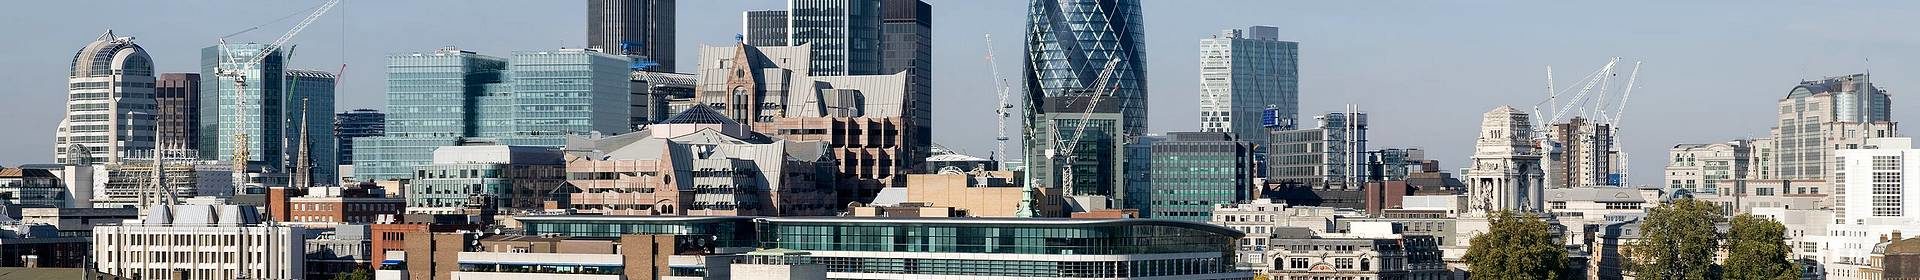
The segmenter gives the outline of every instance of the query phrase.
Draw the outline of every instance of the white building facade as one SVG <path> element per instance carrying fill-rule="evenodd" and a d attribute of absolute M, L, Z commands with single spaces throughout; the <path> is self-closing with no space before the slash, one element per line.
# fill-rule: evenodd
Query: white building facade
<path fill-rule="evenodd" d="M 1910 137 L 1867 139 L 1861 149 L 1842 149 L 1835 152 L 1831 183 L 1834 187 L 1833 224 L 1828 226 L 1823 237 L 1810 239 L 1819 242 L 1817 261 L 1821 263 L 1828 279 L 1869 279 L 1859 270 L 1869 268 L 1872 249 L 1885 238 L 1902 231 L 1909 235 L 1914 231 L 1920 231 L 1920 191 L 1908 190 L 1907 186 L 1920 183 L 1920 149 L 1913 149 Z"/>
<path fill-rule="evenodd" d="M 176 279 L 175 274 L 190 279 L 305 279 L 305 229 L 298 226 L 262 224 L 258 212 L 250 206 L 230 205 L 154 205 L 142 220 L 129 220 L 121 225 L 97 226 L 93 228 L 93 258 L 100 272 L 136 279 Z"/>

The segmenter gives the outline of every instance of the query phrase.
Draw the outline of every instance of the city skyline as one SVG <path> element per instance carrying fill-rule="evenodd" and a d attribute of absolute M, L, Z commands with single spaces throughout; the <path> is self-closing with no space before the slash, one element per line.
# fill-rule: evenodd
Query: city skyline
<path fill-rule="evenodd" d="M 1602 6 L 1520 3 L 1472 5 L 1404 3 L 1359 6 L 1335 4 L 1222 1 L 1192 6 L 1170 1 L 1144 1 L 1150 102 L 1149 132 L 1198 131 L 1199 41 L 1224 29 L 1260 25 L 1279 26 L 1281 40 L 1300 42 L 1301 115 L 1335 111 L 1348 102 L 1370 109 L 1374 145 L 1422 147 L 1448 171 L 1465 165 L 1479 113 L 1506 104 L 1524 108 L 1543 99 L 1544 66 L 1558 67 L 1561 87 L 1615 55 L 1647 62 L 1640 89 L 1628 107 L 1619 143 L 1632 155 L 1633 184 L 1658 183 L 1666 149 L 1677 143 L 1708 143 L 1743 137 L 1765 137 L 1775 105 L 1798 81 L 1867 72 L 1870 58 L 1876 82 L 1897 99 L 1908 85 L 1920 84 L 1913 76 L 1920 54 L 1899 51 L 1920 46 L 1920 37 L 1891 32 L 1916 20 L 1895 17 L 1917 6 L 1859 9 L 1848 15 L 1799 12 L 1824 6 L 1808 3 L 1724 7 L 1699 3 L 1665 3 L 1653 10 L 1645 2 Z M 441 2 L 350 3 L 322 19 L 291 44 L 303 46 L 288 67 L 330 70 L 351 64 L 340 83 L 338 109 L 383 108 L 385 80 L 381 62 L 387 54 L 421 52 L 450 45 L 498 54 L 521 50 L 585 46 L 583 5 L 530 2 L 483 2 L 457 6 Z M 213 45 L 215 37 L 267 22 L 318 3 L 128 3 L 121 5 L 34 3 L 0 13 L 20 21 L 20 28 L 0 29 L 0 35 L 22 42 L 0 54 L 0 81 L 13 86 L 17 101 L 5 107 L 16 120 L 0 125 L 0 130 L 46 133 L 58 123 L 68 53 L 110 28 L 119 36 L 135 36 L 154 59 L 156 73 L 196 72 L 199 48 Z M 974 121 L 992 114 L 991 88 L 980 34 L 993 33 L 1004 78 L 1017 81 L 1024 1 L 967 2 L 930 0 L 935 18 L 968 24 L 934 25 L 934 60 L 935 142 L 983 157 L 992 150 L 993 138 L 973 131 L 993 130 L 992 122 Z M 680 4 L 679 61 L 694 61 L 698 45 L 729 45 L 740 28 L 739 11 L 785 8 L 785 1 L 699 1 Z M 0 164 L 52 163 L 51 137 L 26 137 L 0 149 Z M 33 11 L 91 10 L 100 18 L 91 24 L 66 24 L 69 15 Z M 269 41 L 272 31 L 256 31 L 234 37 L 240 42 Z M 466 25 L 438 24 L 462 17 L 479 18 Z M 1273 13 L 1218 13 L 1222 7 Z M 675 72 L 693 72 L 694 63 L 680 63 Z M 342 37 L 342 14 L 353 35 Z M 1687 12 L 1707 8 L 1724 10 L 1713 14 Z M 281 21 L 261 30 L 283 28 L 292 22 Z M 1894 113 L 1895 122 L 1913 118 Z"/>

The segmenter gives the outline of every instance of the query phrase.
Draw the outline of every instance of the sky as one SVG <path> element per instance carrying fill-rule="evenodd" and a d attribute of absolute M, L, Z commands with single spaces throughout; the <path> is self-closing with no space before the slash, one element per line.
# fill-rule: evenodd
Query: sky
<path fill-rule="evenodd" d="M 1144 0 L 1151 132 L 1190 131 L 1198 129 L 1199 41 L 1222 30 L 1257 25 L 1278 26 L 1283 40 L 1300 42 L 1301 115 L 1338 111 L 1350 103 L 1371 114 L 1370 148 L 1418 147 L 1453 171 L 1470 158 L 1481 114 L 1502 104 L 1528 110 L 1545 99 L 1545 68 L 1553 66 L 1557 85 L 1566 88 L 1613 57 L 1644 62 L 1637 89 L 1623 112 L 1618 141 L 1629 156 L 1632 184 L 1660 184 L 1667 149 L 1678 143 L 1703 143 L 1767 136 L 1776 102 L 1799 81 L 1869 71 L 1894 97 L 1895 121 L 1914 121 L 1902 96 L 1920 85 L 1920 35 L 1911 28 L 1920 24 L 1920 2 L 1737 1 L 1202 1 Z M 1 124 L 0 166 L 51 162 L 54 127 L 62 117 L 65 75 L 74 52 L 110 28 L 119 36 L 132 36 L 149 52 L 161 72 L 198 72 L 198 49 L 215 44 L 217 37 L 259 26 L 230 40 L 267 42 L 287 30 L 297 18 L 276 21 L 324 1 L 180 0 L 176 1 L 90 0 L 86 1 L 24 1 L 0 10 L 0 70 Z M 292 40 L 298 47 L 292 67 L 336 71 L 344 68 L 337 109 L 384 108 L 384 56 L 453 46 L 503 56 L 511 51 L 582 47 L 585 43 L 585 1 L 425 0 L 399 1 L 349 0 Z M 995 95 L 984 36 L 991 33 L 1001 75 L 1018 80 L 1026 0 L 925 0 L 934 6 L 935 143 L 980 156 L 993 150 Z M 731 44 L 740 28 L 740 11 L 784 8 L 781 0 L 681 0 L 678 6 L 678 72 L 694 70 L 698 46 Z"/>

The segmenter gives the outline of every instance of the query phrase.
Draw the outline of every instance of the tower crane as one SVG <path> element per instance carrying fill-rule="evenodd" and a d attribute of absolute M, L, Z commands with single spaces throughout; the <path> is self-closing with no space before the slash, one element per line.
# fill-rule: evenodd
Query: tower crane
<path fill-rule="evenodd" d="M 995 110 L 997 117 L 997 125 L 996 148 L 993 154 L 989 155 L 989 159 L 997 159 L 997 157 L 1006 155 L 1006 142 L 1010 139 L 1007 135 L 1007 122 L 1011 115 L 1012 104 L 1009 103 L 1010 89 L 1009 83 L 1003 75 L 998 71 L 997 62 L 994 57 L 994 52 L 991 38 L 991 34 L 985 34 L 985 40 L 987 47 L 986 58 L 993 76 L 995 88 L 996 89 L 999 102 Z"/>
<path fill-rule="evenodd" d="M 1095 112 L 1100 101 L 1112 93 L 1111 78 L 1120 60 L 1116 58 L 1108 61 L 1091 86 L 1086 89 L 1088 96 L 1088 101 L 1073 131 L 1071 138 L 1064 137 L 1056 140 L 1062 142 L 1062 147 L 1057 154 L 1063 158 L 1066 164 L 1065 168 L 1061 168 L 1061 189 L 1063 195 L 1073 195 L 1074 183 L 1072 163 L 1076 160 L 1078 146 L 1085 135 L 1085 131 Z"/>
<path fill-rule="evenodd" d="M 229 59 L 225 63 L 216 66 L 215 75 L 232 79 L 235 87 L 234 111 L 237 116 L 244 112 L 245 100 L 241 95 L 247 94 L 244 90 L 248 84 L 247 74 L 252 71 L 261 70 L 258 64 L 288 42 L 296 35 L 343 0 L 329 0 L 274 41 L 251 56 L 244 58 L 236 57 L 223 37 L 219 41 L 218 50 Z M 245 117 L 236 117 L 232 165 L 233 179 L 236 189 L 244 188 L 246 181 L 246 166 L 251 157 L 249 134 L 246 130 Z M 228 64 L 238 65 L 238 69 L 228 68 Z"/>

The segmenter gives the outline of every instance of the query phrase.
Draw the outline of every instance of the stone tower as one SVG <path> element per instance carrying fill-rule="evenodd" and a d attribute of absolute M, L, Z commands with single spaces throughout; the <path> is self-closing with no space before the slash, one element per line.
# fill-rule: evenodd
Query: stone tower
<path fill-rule="evenodd" d="M 1510 106 L 1502 106 L 1484 114 L 1482 123 L 1471 165 L 1465 173 L 1468 182 L 1469 214 L 1481 214 L 1503 210 L 1537 212 L 1543 210 L 1543 172 L 1541 168 L 1541 157 L 1533 140 L 1533 131 L 1528 115 Z"/>

